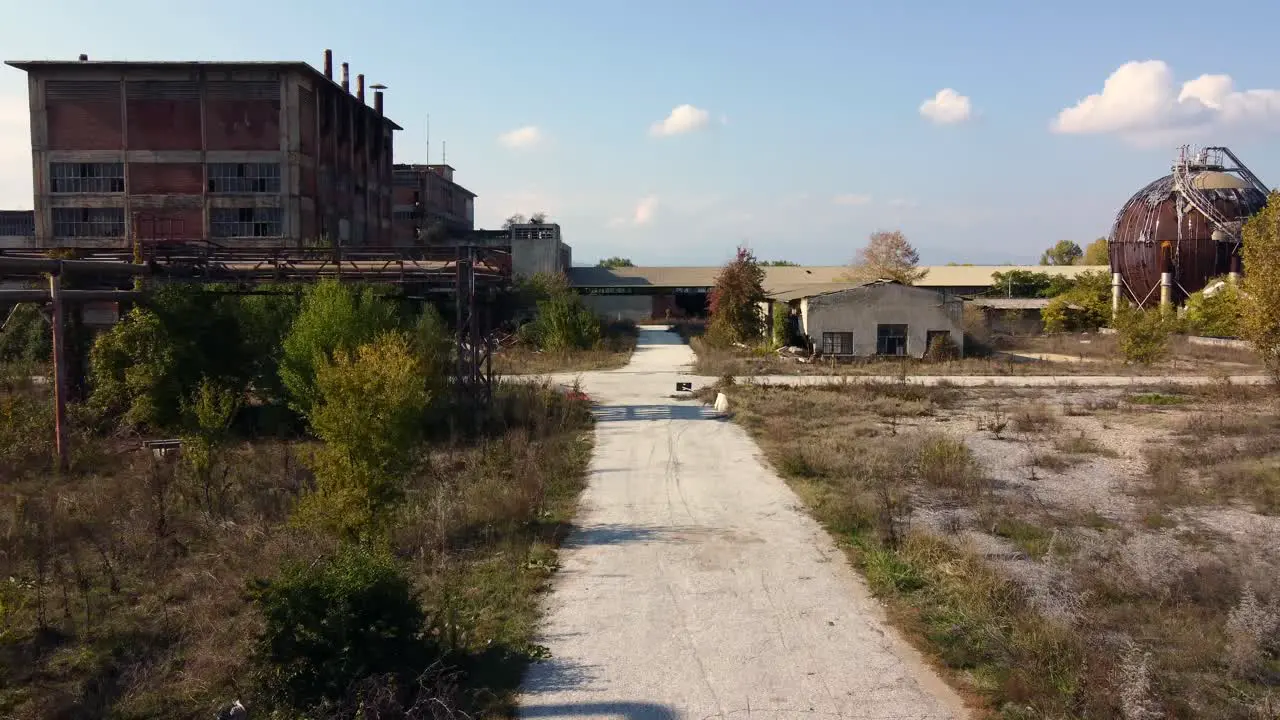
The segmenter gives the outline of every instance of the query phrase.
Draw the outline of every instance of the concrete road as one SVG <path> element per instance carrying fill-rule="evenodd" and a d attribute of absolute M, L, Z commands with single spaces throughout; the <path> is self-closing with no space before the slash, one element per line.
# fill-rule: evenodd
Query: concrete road
<path fill-rule="evenodd" d="M 551 659 L 532 665 L 521 692 L 520 715 L 526 718 L 808 718 L 817 717 L 925 719 L 966 717 L 960 700 L 885 623 L 879 607 L 823 530 L 800 509 L 797 497 L 759 460 L 758 449 L 740 427 L 713 417 L 709 407 L 670 398 L 681 369 L 694 358 L 675 333 L 645 328 L 631 364 L 617 371 L 584 375 L 584 388 L 597 404 L 596 446 L 576 531 L 569 536 L 549 600 L 540 642 L 550 649 Z"/>

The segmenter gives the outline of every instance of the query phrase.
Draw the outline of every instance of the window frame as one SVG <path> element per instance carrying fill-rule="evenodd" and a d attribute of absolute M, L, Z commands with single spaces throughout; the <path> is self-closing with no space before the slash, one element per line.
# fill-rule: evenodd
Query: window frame
<path fill-rule="evenodd" d="M 54 237 L 60 239 L 97 238 L 125 238 L 126 228 L 124 208 L 100 207 L 53 207 L 51 215 Z"/>
<path fill-rule="evenodd" d="M 852 332 L 844 331 L 824 331 L 821 336 L 822 354 L 837 357 L 854 355 L 855 344 Z"/>
<path fill-rule="evenodd" d="M 209 231 L 210 237 L 222 239 L 275 239 L 283 236 L 283 209 L 279 207 L 233 207 L 229 208 L 215 207 L 210 209 L 209 222 Z"/>
<path fill-rule="evenodd" d="M 123 162 L 49 162 L 49 185 L 51 194 L 123 194 L 125 190 L 125 171 Z"/>
<path fill-rule="evenodd" d="M 909 325 L 897 323 L 882 323 L 876 325 L 876 354 L 880 356 L 895 357 L 902 357 L 908 354 Z M 891 347 L 896 347 L 899 352 L 890 352 Z M 894 331 L 900 328 L 900 334 Z"/>
<path fill-rule="evenodd" d="M 242 195 L 280 194 L 282 184 L 282 168 L 279 162 L 250 162 L 246 163 L 209 163 L 206 168 L 207 189 L 210 194 L 221 195 L 225 194 Z"/>

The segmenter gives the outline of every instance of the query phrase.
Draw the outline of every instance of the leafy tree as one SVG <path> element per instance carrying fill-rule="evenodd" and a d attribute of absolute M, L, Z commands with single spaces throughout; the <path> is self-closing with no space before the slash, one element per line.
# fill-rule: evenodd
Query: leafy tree
<path fill-rule="evenodd" d="M 34 303 L 19 303 L 8 309 L 0 309 L 0 361 L 9 362 L 50 362 L 52 351 L 52 336 L 49 324 L 44 318 L 38 305 Z"/>
<path fill-rule="evenodd" d="M 544 351 L 559 352 L 590 349 L 601 341 L 601 324 L 599 318 L 585 306 L 580 297 L 562 281 L 542 285 L 543 298 L 537 301 L 535 318 L 525 331 L 537 346 Z"/>
<path fill-rule="evenodd" d="M 1010 270 L 992 273 L 992 292 L 996 295 L 1025 298 L 1052 298 L 1069 291 L 1075 287 L 1074 279 L 1060 275 L 1022 270 Z"/>
<path fill-rule="evenodd" d="M 709 312 L 708 337 L 712 342 L 725 345 L 737 342 L 746 342 L 760 339 L 763 328 L 763 319 L 757 303 L 764 298 L 764 272 L 750 249 L 739 246 L 735 259 L 724 266 L 717 277 L 709 298 Z"/>
<path fill-rule="evenodd" d="M 512 215 L 505 219 L 503 225 L 503 229 L 508 229 L 514 225 L 531 224 L 542 224 L 547 222 L 548 214 L 544 211 L 538 211 L 528 216 L 518 213 Z"/>
<path fill-rule="evenodd" d="M 1119 347 L 1127 362 L 1149 365 L 1159 361 L 1167 354 L 1169 347 L 1169 336 L 1174 331 L 1175 319 L 1160 310 L 1145 311 L 1125 305 L 1116 316 L 1115 322 L 1119 343 Z"/>
<path fill-rule="evenodd" d="M 133 308 L 109 331 L 97 336 L 90 353 L 90 376 L 93 389 L 90 401 L 94 408 L 106 417 L 119 417 L 122 425 L 132 428 L 139 427 L 161 428 L 176 426 L 181 418 L 181 403 L 185 396 L 185 387 L 180 374 L 184 353 L 157 313 L 147 308 Z"/>
<path fill-rule="evenodd" d="M 1238 337 L 1240 333 L 1242 308 L 1243 304 L 1241 292 L 1237 286 L 1222 279 L 1207 282 L 1206 288 L 1191 294 L 1186 300 L 1186 318 L 1189 329 L 1201 335 L 1213 337 Z M 1205 292 L 1213 288 L 1212 292 Z"/>
<path fill-rule="evenodd" d="M 913 284 L 922 279 L 928 273 L 918 269 L 919 259 L 918 253 L 901 231 L 878 231 L 872 233 L 866 246 L 859 251 L 849 275 L 855 282 L 868 282 L 880 279 L 888 279 L 909 285 Z"/>
<path fill-rule="evenodd" d="M 374 293 L 372 287 L 358 290 L 334 281 L 325 281 L 311 287 L 303 299 L 299 313 L 283 341 L 279 367 L 280 378 L 289 396 L 289 405 L 306 418 L 317 398 L 315 379 L 317 367 L 329 361 L 337 350 L 351 351 L 382 333 L 397 327 L 398 321 L 394 306 Z"/>
<path fill-rule="evenodd" d="M 1079 245 L 1069 240 L 1060 240 L 1042 254 L 1040 261 L 1041 265 L 1063 266 L 1076 264 L 1079 259 L 1083 256 L 1083 252 Z"/>
<path fill-rule="evenodd" d="M 634 267 L 634 265 L 630 259 L 615 256 L 613 257 L 602 259 L 598 262 L 598 267 L 609 268 Z"/>
<path fill-rule="evenodd" d="M 412 467 L 431 398 L 427 388 L 424 365 L 409 337 L 403 332 L 387 332 L 352 352 L 337 348 L 331 360 L 317 365 L 315 379 L 316 398 L 310 416 L 313 431 L 325 443 L 315 454 L 316 490 L 305 498 L 299 509 L 300 519 L 307 523 L 346 537 L 368 537 L 385 528 L 392 510 L 403 494 L 403 475 Z"/>
<path fill-rule="evenodd" d="M 1109 265 L 1109 250 L 1108 239 L 1105 237 L 1100 237 L 1088 244 L 1084 249 L 1082 264 L 1087 265 Z"/>
<path fill-rule="evenodd" d="M 771 260 L 769 261 L 763 261 L 759 263 L 762 267 L 799 267 L 798 263 L 785 260 Z"/>
<path fill-rule="evenodd" d="M 422 635 L 427 621 L 409 578 L 386 549 L 360 545 L 346 545 L 335 554 L 316 563 L 293 562 L 287 565 L 277 579 L 251 583 L 250 596 L 263 617 L 263 630 L 256 640 L 253 656 L 259 682 L 272 702 L 305 713 L 323 704 L 334 703 L 346 695 L 357 681 L 376 676 L 400 673 L 420 668 L 438 653 Z"/>
<path fill-rule="evenodd" d="M 433 400 L 439 399 L 447 392 L 449 375 L 454 360 L 455 340 L 443 318 L 434 306 L 428 304 L 419 316 L 411 335 L 415 352 L 422 364 L 427 390 L 432 394 Z"/>
<path fill-rule="evenodd" d="M 1243 229 L 1243 296 L 1240 335 L 1252 343 L 1273 375 L 1280 379 L 1280 192 L 1272 192 L 1264 209 L 1246 222 Z"/>
<path fill-rule="evenodd" d="M 1053 298 L 1042 312 L 1042 317 L 1046 332 L 1058 332 L 1092 330 L 1105 326 L 1111 317 L 1110 294 L 1110 279 L 1106 273 L 1093 271 L 1079 273 L 1074 280 L 1074 287 L 1069 291 Z"/>

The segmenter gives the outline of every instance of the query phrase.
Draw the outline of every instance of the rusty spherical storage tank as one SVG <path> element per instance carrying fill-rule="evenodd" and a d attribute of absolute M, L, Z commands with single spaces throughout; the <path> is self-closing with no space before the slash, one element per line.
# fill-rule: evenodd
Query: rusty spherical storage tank
<path fill-rule="evenodd" d="M 1109 238 L 1111 272 L 1121 274 L 1123 293 L 1134 303 L 1145 308 L 1159 305 L 1162 266 L 1166 266 L 1172 277 L 1172 302 L 1181 303 L 1188 295 L 1202 289 L 1210 278 L 1233 271 L 1233 258 L 1238 256 L 1242 223 L 1265 206 L 1267 195 L 1264 185 L 1225 148 L 1212 148 L 1192 156 L 1184 149 L 1171 174 L 1150 183 L 1131 198 L 1119 212 Z M 1224 164 L 1223 151 L 1235 164 Z"/>

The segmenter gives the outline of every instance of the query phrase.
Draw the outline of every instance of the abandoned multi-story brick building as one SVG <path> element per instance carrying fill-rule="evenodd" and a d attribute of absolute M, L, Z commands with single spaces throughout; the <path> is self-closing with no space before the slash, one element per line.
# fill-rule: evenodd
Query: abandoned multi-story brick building
<path fill-rule="evenodd" d="M 333 80 L 332 54 L 325 50 L 324 73 L 303 62 L 91 62 L 83 55 L 79 61 L 13 61 L 6 63 L 29 73 L 35 220 L 34 247 L 130 248 L 133 244 L 203 242 L 223 247 L 285 248 L 335 242 L 350 246 L 390 245 L 393 240 L 392 203 L 393 131 L 402 129 L 383 115 L 383 89 L 377 85 L 372 108 L 365 103 L 364 75 L 358 75 L 355 94 L 351 93 L 347 63 L 343 63 L 341 83 Z"/>
<path fill-rule="evenodd" d="M 474 230 L 474 201 L 477 195 L 453 181 L 454 168 L 446 164 L 396 164 L 393 173 L 393 206 L 395 237 L 398 244 L 411 245 L 443 241 L 460 234 Z"/>

